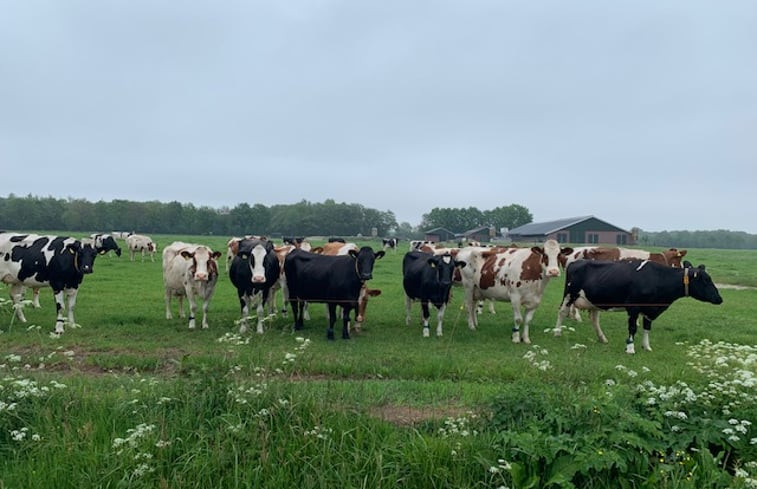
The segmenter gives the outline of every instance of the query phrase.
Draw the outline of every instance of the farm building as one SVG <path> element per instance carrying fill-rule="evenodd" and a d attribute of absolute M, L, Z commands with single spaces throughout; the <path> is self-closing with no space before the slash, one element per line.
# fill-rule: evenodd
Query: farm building
<path fill-rule="evenodd" d="M 548 239 L 554 239 L 561 243 L 588 244 L 625 245 L 631 245 L 635 244 L 632 233 L 593 216 L 585 216 L 563 219 L 546 222 L 531 223 L 509 230 L 509 238 L 515 242 L 542 242 Z"/>
<path fill-rule="evenodd" d="M 442 227 L 438 227 L 427 231 L 426 230 L 424 239 L 427 241 L 438 242 L 454 240 L 456 235 L 451 231 Z"/>
<path fill-rule="evenodd" d="M 466 231 L 457 235 L 457 238 L 463 241 L 476 241 L 481 243 L 485 242 L 489 242 L 495 235 L 495 229 L 488 226 L 477 227 L 477 228 Z"/>

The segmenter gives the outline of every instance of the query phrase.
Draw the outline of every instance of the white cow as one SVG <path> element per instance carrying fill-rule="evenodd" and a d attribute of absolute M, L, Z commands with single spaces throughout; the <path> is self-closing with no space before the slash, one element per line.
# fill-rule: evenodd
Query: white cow
<path fill-rule="evenodd" d="M 127 247 L 129 248 L 130 256 L 130 260 L 134 262 L 134 256 L 136 252 L 141 252 L 142 262 L 144 262 L 145 251 L 149 253 L 152 261 L 154 262 L 154 255 L 157 250 L 157 246 L 150 237 L 144 235 L 132 234 L 126 238 Z"/>
<path fill-rule="evenodd" d="M 221 256 L 221 252 L 213 252 L 208 246 L 179 242 L 174 242 L 163 250 L 163 275 L 165 291 L 166 319 L 172 319 L 170 304 L 173 295 L 179 298 L 179 316 L 184 319 L 183 297 L 187 297 L 189 304 L 189 329 L 195 328 L 196 297 L 203 301 L 203 310 L 202 327 L 208 329 L 207 314 L 208 309 L 218 278 L 218 270 L 216 260 Z"/>
<path fill-rule="evenodd" d="M 473 247 L 469 253 L 457 254 L 457 259 L 467 261 L 468 265 L 461 270 L 462 280 L 465 291 L 465 303 L 467 308 L 469 328 L 475 329 L 478 321 L 473 302 L 482 299 L 491 299 L 511 302 L 514 316 L 514 325 L 512 333 L 512 342 L 530 343 L 529 326 L 535 311 L 540 304 L 545 288 L 549 280 L 560 275 L 558 256 L 572 252 L 571 248 L 561 248 L 555 240 L 547 240 L 542 247 L 481 250 Z M 522 306 L 525 310 L 525 319 L 521 311 Z"/>

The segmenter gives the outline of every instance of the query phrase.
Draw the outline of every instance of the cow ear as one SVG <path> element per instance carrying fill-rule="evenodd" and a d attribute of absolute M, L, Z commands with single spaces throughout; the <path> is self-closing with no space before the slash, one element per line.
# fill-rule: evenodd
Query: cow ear
<path fill-rule="evenodd" d="M 455 266 L 460 268 L 464 268 L 465 267 L 467 263 L 464 261 L 455 261 Z"/>
<path fill-rule="evenodd" d="M 533 252 L 542 255 L 544 254 L 543 248 L 536 246 L 535 246 L 531 248 L 532 253 Z"/>
<path fill-rule="evenodd" d="M 222 255 L 223 254 L 219 251 L 215 251 L 211 256 L 216 259 L 220 258 Z"/>
<path fill-rule="evenodd" d="M 687 254 L 687 250 L 681 250 L 679 251 L 678 252 L 678 257 L 682 257 L 686 255 Z"/>
<path fill-rule="evenodd" d="M 702 264 L 698 266 L 698 269 L 702 271 L 705 271 L 705 266 L 706 265 Z"/>
<path fill-rule="evenodd" d="M 692 268 L 692 263 L 687 260 L 683 262 L 683 267 L 686 268 Z"/>
<path fill-rule="evenodd" d="M 247 253 L 243 253 L 238 256 L 240 256 L 242 260 L 246 260 L 248 259 L 248 255 Z"/>
<path fill-rule="evenodd" d="M 375 259 L 381 259 L 384 255 L 385 257 L 385 252 L 382 250 L 375 253 Z"/>
<path fill-rule="evenodd" d="M 189 259 L 194 255 L 188 251 L 185 250 L 180 253 L 182 257 L 186 259 Z"/>
<path fill-rule="evenodd" d="M 381 295 L 382 291 L 379 289 L 366 289 L 366 292 L 369 296 L 374 297 Z"/>
<path fill-rule="evenodd" d="M 572 253 L 574 251 L 572 247 L 564 247 L 563 249 L 562 247 L 560 253 L 564 255 L 568 255 Z"/>
<path fill-rule="evenodd" d="M 67 247 L 68 251 L 72 254 L 75 254 L 80 248 L 79 242 L 75 242 L 67 245 Z"/>
<path fill-rule="evenodd" d="M 433 268 L 437 267 L 436 266 L 436 257 L 432 257 L 434 256 L 427 258 L 427 263 Z"/>
<path fill-rule="evenodd" d="M 358 251 L 356 250 L 352 249 L 348 251 L 349 256 L 356 258 L 358 254 Z"/>

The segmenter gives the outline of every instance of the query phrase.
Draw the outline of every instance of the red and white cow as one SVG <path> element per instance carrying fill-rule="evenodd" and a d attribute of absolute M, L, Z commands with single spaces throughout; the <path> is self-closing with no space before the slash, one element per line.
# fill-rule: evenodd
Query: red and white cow
<path fill-rule="evenodd" d="M 680 250 L 673 248 L 660 252 L 650 252 L 645 250 L 616 247 L 589 246 L 585 247 L 577 247 L 568 255 L 560 255 L 560 263 L 563 268 L 567 269 L 568 265 L 578 260 L 618 261 L 634 259 L 647 260 L 669 266 L 675 268 L 682 268 L 682 258 L 687 254 L 687 250 Z M 570 306 L 569 317 L 577 321 L 581 321 L 581 316 L 577 307 Z M 562 330 L 555 329 L 555 335 L 560 336 Z"/>
<path fill-rule="evenodd" d="M 126 239 L 127 247 L 129 248 L 130 256 L 130 261 L 134 261 L 135 252 L 141 252 L 142 263 L 144 260 L 145 252 L 149 253 L 152 261 L 155 262 L 154 255 L 157 250 L 157 247 L 153 240 L 148 236 L 135 234 L 131 234 Z"/>
<path fill-rule="evenodd" d="M 172 319 L 170 304 L 172 296 L 178 297 L 179 305 L 179 316 L 184 319 L 183 297 L 187 297 L 189 304 L 189 329 L 195 329 L 196 298 L 200 298 L 203 302 L 202 328 L 208 328 L 207 311 L 217 283 L 219 274 L 216 260 L 221 256 L 221 252 L 214 252 L 208 246 L 179 242 L 173 242 L 163 250 L 163 275 L 165 290 L 166 319 Z"/>
<path fill-rule="evenodd" d="M 329 242 L 321 246 L 312 249 L 311 251 L 315 253 L 330 256 L 341 256 L 348 255 L 351 250 L 358 251 L 360 249 L 355 243 L 349 242 L 348 243 L 333 241 L 335 242 Z"/>
<path fill-rule="evenodd" d="M 461 270 L 462 279 L 465 290 L 465 302 L 468 314 L 468 324 L 471 329 L 475 329 L 477 325 L 477 317 L 474 306 L 474 300 L 489 299 L 511 302 L 514 316 L 514 326 L 512 332 L 512 342 L 530 343 L 529 326 L 535 311 L 539 306 L 546 286 L 550 279 L 560 275 L 559 256 L 571 252 L 572 248 L 563 248 L 554 240 L 547 240 L 543 247 L 535 246 L 531 248 L 488 249 L 484 251 L 475 248 L 462 256 L 458 253 L 457 260 L 467 260 L 468 265 Z M 520 309 L 525 308 L 525 319 Z"/>

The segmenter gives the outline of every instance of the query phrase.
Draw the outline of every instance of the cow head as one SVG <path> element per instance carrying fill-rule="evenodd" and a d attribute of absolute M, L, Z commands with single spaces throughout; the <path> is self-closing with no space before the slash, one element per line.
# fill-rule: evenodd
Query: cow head
<path fill-rule="evenodd" d="M 70 253 L 73 257 L 73 264 L 76 271 L 84 274 L 88 274 L 93 272 L 94 261 L 97 256 L 98 252 L 92 240 L 86 240 L 82 241 L 75 241 L 66 245 L 63 253 Z"/>
<path fill-rule="evenodd" d="M 687 250 L 679 250 L 675 248 L 669 248 L 671 249 L 661 252 L 661 254 L 665 261 L 665 263 L 672 267 L 677 268 L 682 268 L 682 261 L 683 257 L 687 254 Z"/>
<path fill-rule="evenodd" d="M 204 246 L 199 246 L 192 251 L 184 250 L 180 253 L 182 257 L 193 262 L 189 269 L 193 276 L 194 280 L 199 281 L 207 281 L 210 277 L 219 275 L 216 261 L 221 255 L 219 251 L 214 252 L 210 249 Z"/>
<path fill-rule="evenodd" d="M 109 234 L 104 235 L 98 235 L 95 239 L 95 246 L 100 254 L 104 254 L 111 250 L 115 252 L 117 256 L 121 257 L 122 251 L 118 245 L 113 236 Z"/>
<path fill-rule="evenodd" d="M 269 252 L 274 254 L 274 259 L 278 260 L 275 256 L 274 245 L 271 241 L 265 240 L 243 240 L 239 246 L 239 255 L 243 260 L 248 262 L 252 275 L 252 282 L 262 284 L 266 282 L 266 278 L 265 259 Z"/>
<path fill-rule="evenodd" d="M 356 250 L 350 250 L 348 254 L 355 260 L 355 267 L 357 275 L 362 282 L 372 279 L 372 273 L 375 260 L 382 258 L 386 253 L 383 251 L 374 252 L 372 248 L 366 246 Z"/>
<path fill-rule="evenodd" d="M 532 247 L 531 251 L 541 256 L 541 262 L 543 271 L 546 277 L 556 277 L 560 276 L 560 256 L 572 253 L 573 249 L 569 247 L 561 248 L 557 241 L 550 239 L 545 242 L 543 247 Z"/>
<path fill-rule="evenodd" d="M 467 264 L 463 261 L 456 261 L 449 253 L 442 255 L 429 257 L 427 261 L 429 265 L 436 271 L 436 275 L 439 285 L 443 287 L 451 286 L 453 282 L 455 271 L 458 268 L 464 268 Z"/>
<path fill-rule="evenodd" d="M 717 288 L 709 275 L 705 270 L 705 265 L 699 265 L 695 269 L 689 261 L 683 262 L 684 274 L 684 285 L 687 289 L 690 296 L 698 300 L 715 304 L 721 304 L 723 300 Z"/>

